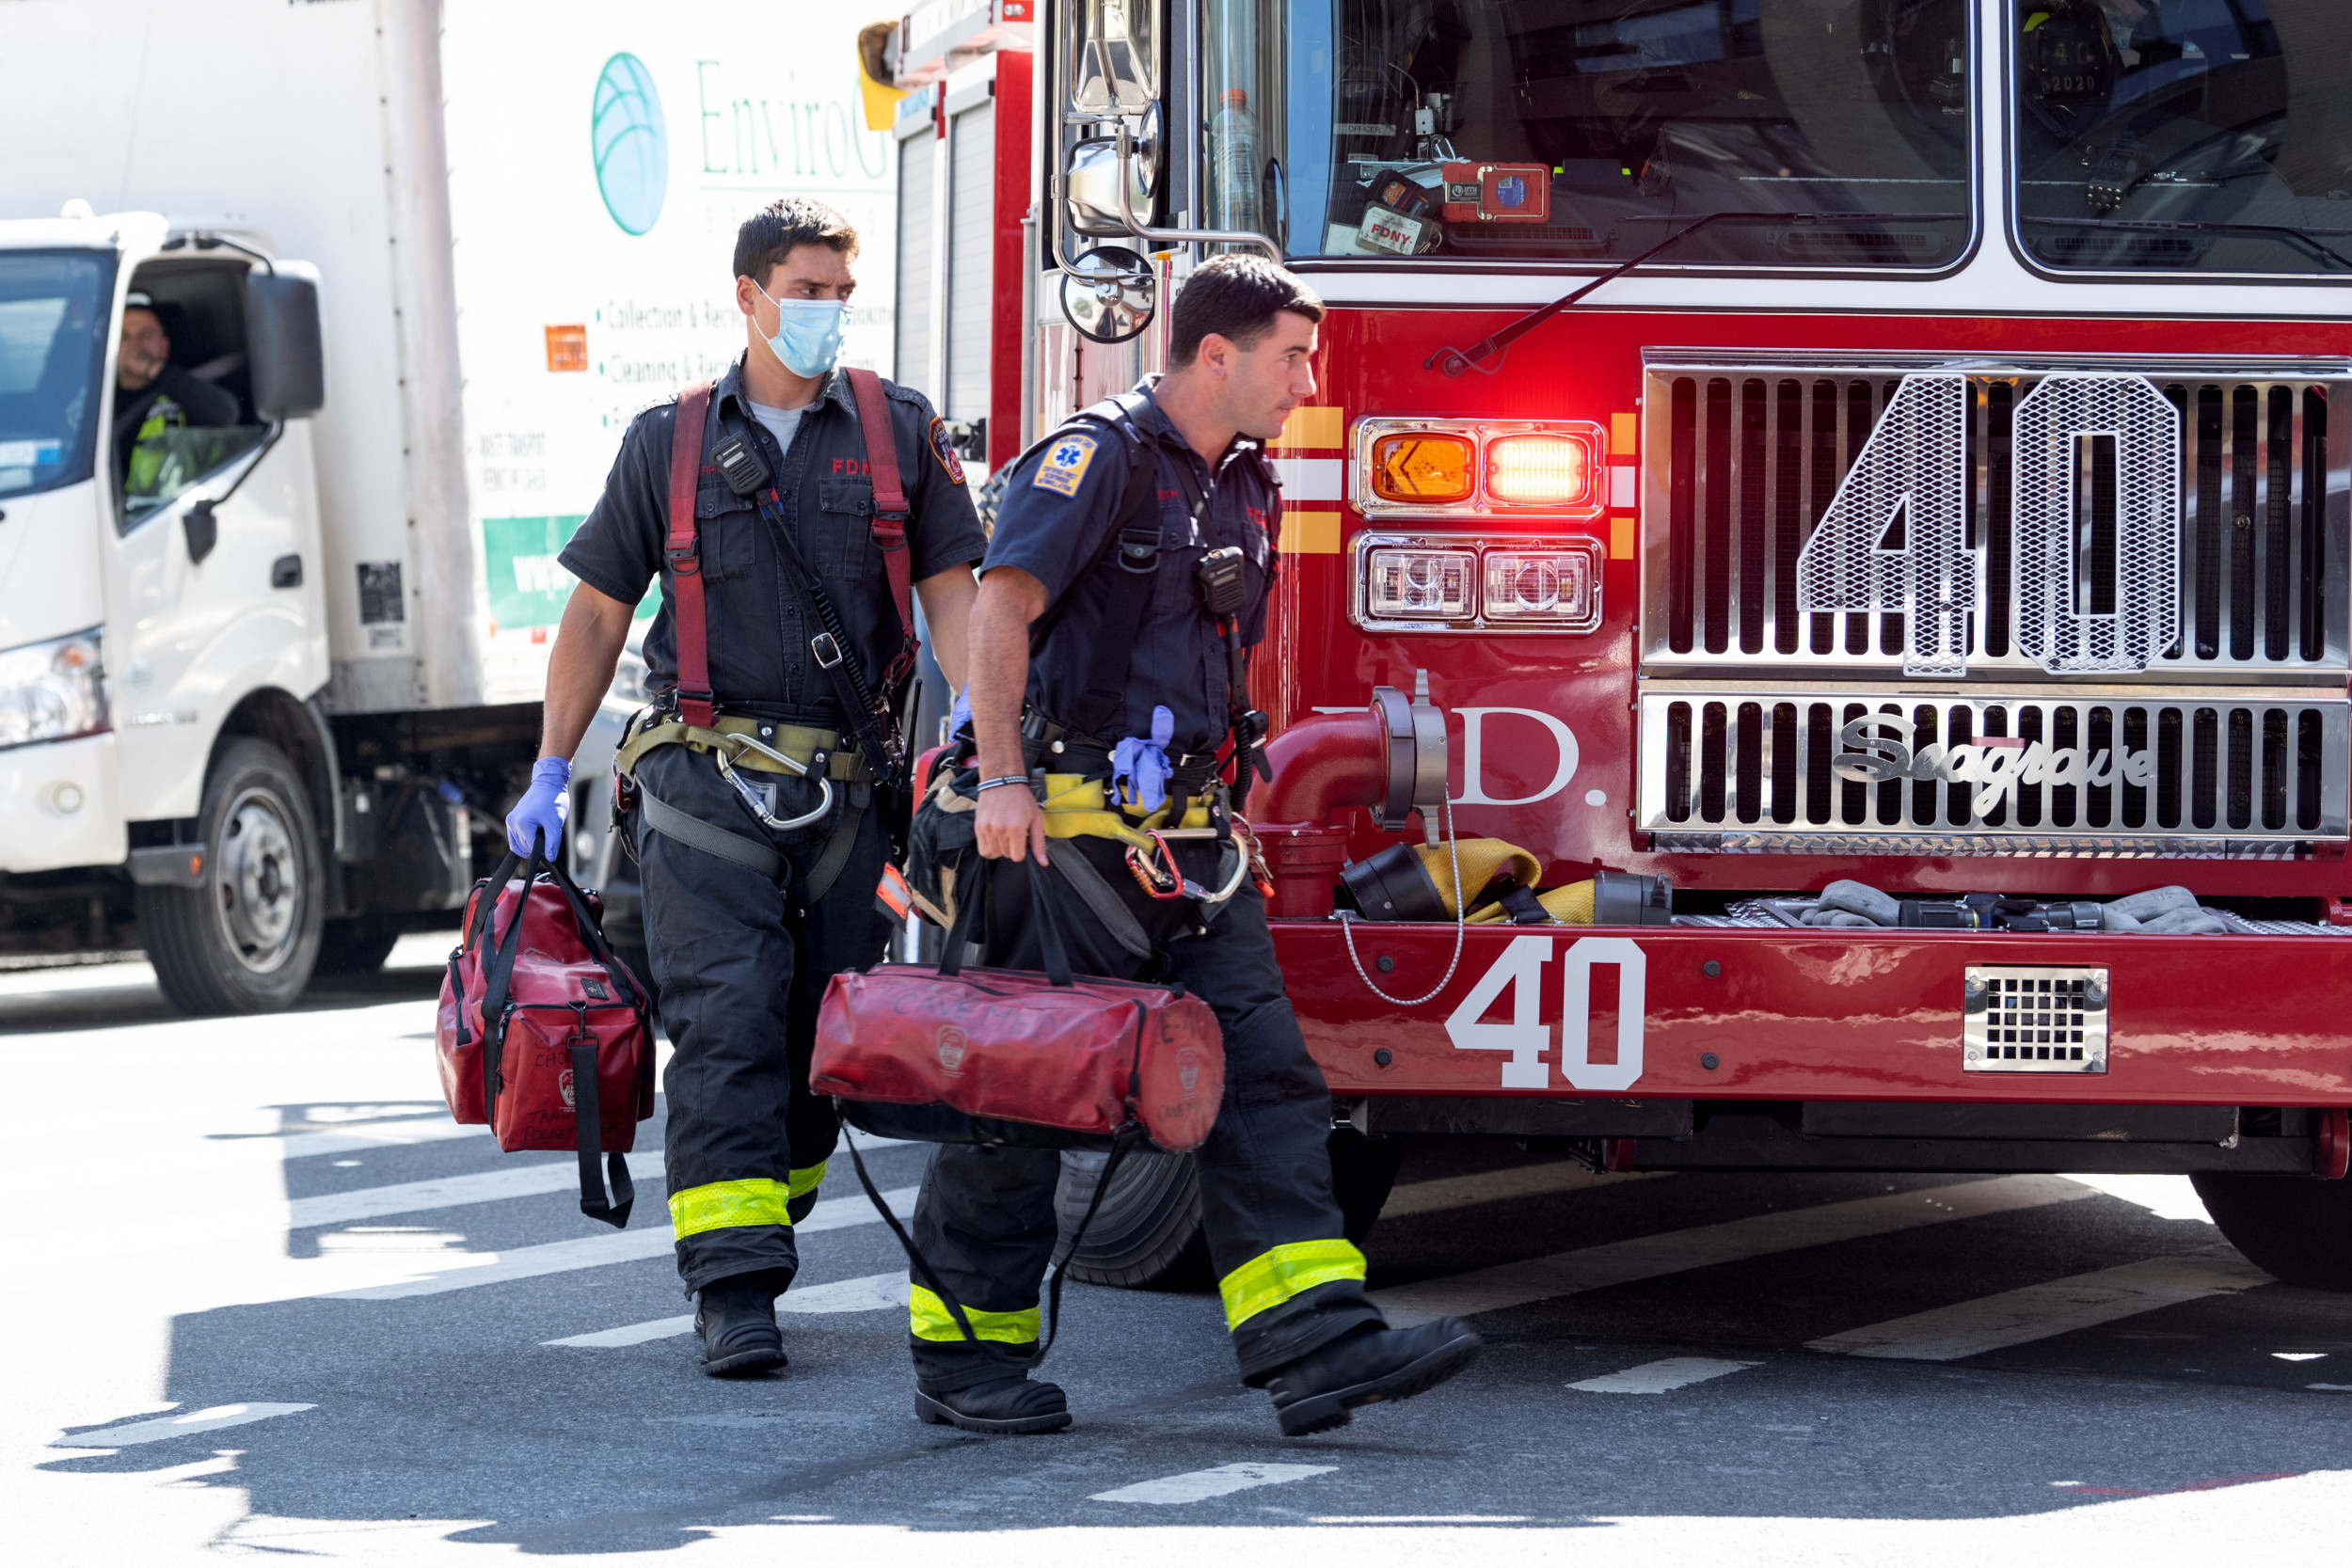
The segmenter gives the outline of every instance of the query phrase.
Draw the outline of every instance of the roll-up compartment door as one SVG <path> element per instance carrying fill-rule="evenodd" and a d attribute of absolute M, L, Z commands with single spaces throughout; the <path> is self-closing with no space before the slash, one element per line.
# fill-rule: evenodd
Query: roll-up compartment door
<path fill-rule="evenodd" d="M 994 180 L 994 103 L 989 100 L 963 112 L 950 121 L 952 181 L 949 196 L 950 226 L 947 330 L 947 388 L 943 411 L 951 420 L 978 421 L 988 415 L 990 389 L 989 349 L 993 311 L 992 275 Z"/>
<path fill-rule="evenodd" d="M 932 284 L 935 262 L 933 196 L 938 143 L 926 120 L 918 132 L 898 142 L 900 162 L 898 198 L 898 245 L 897 277 L 895 370 L 892 379 L 935 397 L 937 389 L 930 385 L 932 332 Z"/>

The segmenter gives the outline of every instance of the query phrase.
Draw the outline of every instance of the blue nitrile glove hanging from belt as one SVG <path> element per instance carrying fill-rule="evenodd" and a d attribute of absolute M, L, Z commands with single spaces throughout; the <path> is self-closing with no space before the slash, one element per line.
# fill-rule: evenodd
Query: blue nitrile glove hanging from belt
<path fill-rule="evenodd" d="M 972 715 L 967 683 L 957 694 L 950 713 L 947 733 L 950 737 L 961 735 L 971 722 Z"/>
<path fill-rule="evenodd" d="M 569 803 L 568 787 L 572 769 L 568 759 L 551 756 L 539 758 L 532 768 L 531 785 L 505 819 L 510 847 L 516 855 L 528 857 L 532 853 L 534 835 L 544 841 L 544 853 L 551 859 L 561 853 Z"/>
<path fill-rule="evenodd" d="M 1123 800 L 1132 800 L 1150 811 L 1157 811 L 1167 800 L 1167 785 L 1172 770 L 1165 750 L 1173 736 L 1174 714 L 1166 706 L 1153 707 L 1151 737 L 1131 736 L 1118 741 L 1112 754 L 1113 781 Z"/>

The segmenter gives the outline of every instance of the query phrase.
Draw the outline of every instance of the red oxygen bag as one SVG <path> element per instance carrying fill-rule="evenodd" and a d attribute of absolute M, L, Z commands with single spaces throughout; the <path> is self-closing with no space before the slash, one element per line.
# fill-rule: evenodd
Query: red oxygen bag
<path fill-rule="evenodd" d="M 463 940 L 451 956 L 441 989 L 437 1023 L 437 1058 L 445 1098 L 457 1122 L 490 1124 L 502 1150 L 574 1149 L 580 1157 L 582 1213 L 625 1227 L 634 1191 L 623 1155 L 633 1147 L 635 1125 L 654 1111 L 654 1055 L 644 987 L 614 955 L 600 931 L 601 901 L 580 889 L 561 867 L 535 852 L 527 863 L 510 852 L 491 877 L 477 882 L 468 903 Z"/>
<path fill-rule="evenodd" d="M 1222 1096 L 1224 1066 L 1219 1027 L 1207 1003 L 1178 989 L 1072 974 L 1049 899 L 1034 896 L 1047 973 L 961 967 L 991 876 L 984 861 L 961 903 L 940 965 L 887 964 L 833 976 L 821 1004 L 811 1076 L 812 1091 L 840 1097 L 851 1123 L 876 1134 L 941 1142 L 983 1142 L 1055 1148 L 1107 1148 L 1117 1132 L 1138 1127 L 1155 1146 L 1178 1153 L 1197 1148 L 1212 1130 Z"/>

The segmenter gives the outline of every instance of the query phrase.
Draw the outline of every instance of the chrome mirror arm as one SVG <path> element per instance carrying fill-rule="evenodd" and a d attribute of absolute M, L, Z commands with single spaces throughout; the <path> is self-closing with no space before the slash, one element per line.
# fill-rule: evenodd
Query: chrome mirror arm
<path fill-rule="evenodd" d="M 1116 127 L 1118 168 L 1118 197 L 1120 216 L 1139 240 L 1166 245 L 1196 244 L 1245 245 L 1261 250 L 1278 266 L 1285 260 L 1279 246 L 1267 236 L 1254 231 L 1153 228 L 1144 223 L 1135 213 L 1132 197 L 1133 135 L 1124 119 Z"/>

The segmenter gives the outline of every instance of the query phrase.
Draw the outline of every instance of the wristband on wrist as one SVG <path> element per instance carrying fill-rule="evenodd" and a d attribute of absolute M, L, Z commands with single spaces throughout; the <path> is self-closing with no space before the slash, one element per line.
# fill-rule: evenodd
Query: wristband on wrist
<path fill-rule="evenodd" d="M 976 787 L 976 793 L 983 793 L 993 788 L 1015 785 L 1027 786 L 1030 781 L 1026 774 L 1006 775 L 980 781 Z"/>

